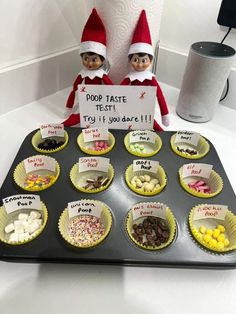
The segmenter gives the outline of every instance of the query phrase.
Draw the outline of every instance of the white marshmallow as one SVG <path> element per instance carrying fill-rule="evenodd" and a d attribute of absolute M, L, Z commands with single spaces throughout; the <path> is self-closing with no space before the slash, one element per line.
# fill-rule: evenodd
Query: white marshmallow
<path fill-rule="evenodd" d="M 41 218 L 41 214 L 37 211 L 31 211 L 30 214 L 30 218 L 33 219 L 37 219 Z"/>
<path fill-rule="evenodd" d="M 18 220 L 22 221 L 23 220 L 27 220 L 28 218 L 28 214 L 24 213 L 20 213 L 18 216 Z"/>
<path fill-rule="evenodd" d="M 19 241 L 23 241 L 28 240 L 30 235 L 28 234 L 30 233 L 23 233 L 18 235 L 18 239 Z"/>
<path fill-rule="evenodd" d="M 15 230 L 14 224 L 12 223 L 8 224 L 5 228 L 5 232 L 8 233 L 9 233 Z"/>
<path fill-rule="evenodd" d="M 18 234 L 14 232 L 14 233 L 11 234 L 9 238 L 9 242 L 17 242 L 18 240 Z"/>

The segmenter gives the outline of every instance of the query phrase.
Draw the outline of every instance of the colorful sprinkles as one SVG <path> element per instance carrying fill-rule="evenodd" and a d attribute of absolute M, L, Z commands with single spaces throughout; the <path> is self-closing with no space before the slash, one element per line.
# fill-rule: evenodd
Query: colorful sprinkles
<path fill-rule="evenodd" d="M 44 176 L 36 174 L 28 174 L 25 180 L 24 185 L 27 188 L 41 188 L 48 185 L 53 181 L 55 180 L 55 176 L 51 175 L 46 175 Z"/>

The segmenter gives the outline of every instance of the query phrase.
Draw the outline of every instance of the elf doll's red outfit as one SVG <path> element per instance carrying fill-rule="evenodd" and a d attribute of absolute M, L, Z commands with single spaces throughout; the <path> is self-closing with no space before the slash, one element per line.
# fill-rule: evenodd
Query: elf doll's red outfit
<path fill-rule="evenodd" d="M 164 97 L 161 89 L 155 77 L 155 75 L 146 68 L 143 71 L 141 66 L 136 68 L 136 71 L 134 66 L 132 71 L 127 75 L 121 83 L 121 85 L 151 86 L 156 86 L 156 95 L 159 105 L 162 118 L 162 122 L 165 126 L 169 126 L 169 119 L 168 108 Z M 128 55 L 131 56 L 137 56 L 137 62 L 142 62 L 138 60 L 140 54 L 144 54 L 149 59 L 148 55 L 153 57 L 153 51 L 148 23 L 146 17 L 145 11 L 143 10 L 140 16 L 133 36 L 132 43 L 130 47 Z M 154 130 L 159 131 L 163 130 L 161 126 L 154 119 L 154 124 L 153 126 Z"/>
<path fill-rule="evenodd" d="M 106 59 L 106 33 L 104 25 L 97 13 L 97 12 L 94 8 L 85 26 L 82 34 L 80 50 L 80 54 L 93 53 L 95 57 L 99 58 L 100 62 L 101 57 Z M 67 113 L 72 111 L 73 105 L 74 107 L 76 93 L 80 84 L 93 85 L 113 85 L 105 70 L 101 67 L 92 70 L 88 62 L 87 62 L 84 69 L 80 71 L 73 85 L 73 88 L 68 98 L 66 105 Z M 71 114 L 67 120 L 62 123 L 66 126 L 72 126 L 80 123 L 80 114 L 79 113 L 75 114 Z"/>

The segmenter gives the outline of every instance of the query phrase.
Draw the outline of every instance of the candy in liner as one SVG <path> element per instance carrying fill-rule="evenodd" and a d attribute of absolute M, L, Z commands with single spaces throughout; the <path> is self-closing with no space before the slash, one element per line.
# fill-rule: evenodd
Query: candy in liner
<path fill-rule="evenodd" d="M 32 144 L 35 150 L 41 153 L 45 154 L 52 153 L 60 151 L 65 148 L 68 143 L 69 139 L 69 138 L 68 134 L 66 130 L 64 130 L 64 137 L 58 137 L 54 136 L 50 137 L 51 140 L 55 140 L 57 143 L 62 142 L 63 142 L 63 144 L 56 148 L 52 149 L 47 149 L 39 148 L 38 145 L 47 139 L 43 139 L 41 134 L 40 130 L 36 132 L 32 138 Z"/>

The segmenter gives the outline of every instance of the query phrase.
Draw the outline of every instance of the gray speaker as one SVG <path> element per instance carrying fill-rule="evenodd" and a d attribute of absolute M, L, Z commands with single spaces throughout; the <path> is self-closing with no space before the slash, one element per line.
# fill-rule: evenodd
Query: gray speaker
<path fill-rule="evenodd" d="M 213 42 L 197 42 L 192 45 L 190 49 L 186 67 L 180 92 L 176 109 L 177 114 L 184 119 L 194 122 L 205 122 L 211 120 L 221 97 L 227 79 L 234 61 L 235 54 L 235 50 L 231 47 L 224 44 Z"/>

